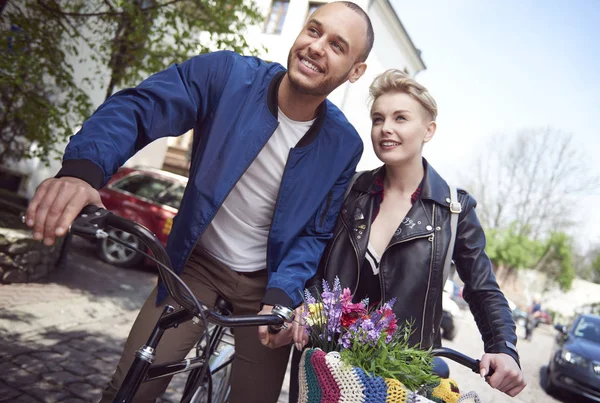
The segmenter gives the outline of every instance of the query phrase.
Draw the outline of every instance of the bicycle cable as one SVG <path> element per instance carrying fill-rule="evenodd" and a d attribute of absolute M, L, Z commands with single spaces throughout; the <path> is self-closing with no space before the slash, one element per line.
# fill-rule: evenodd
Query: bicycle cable
<path fill-rule="evenodd" d="M 203 379 L 206 374 L 206 370 L 209 366 L 208 361 L 208 354 L 210 347 L 210 340 L 208 334 L 208 328 L 209 322 L 202 306 L 188 286 L 175 272 L 166 265 L 158 260 L 156 258 L 145 252 L 140 250 L 113 236 L 104 231 L 107 238 L 128 248 L 148 258 L 164 269 L 179 282 L 179 283 L 191 297 L 193 303 L 195 304 L 204 326 L 203 338 L 205 339 L 205 345 L 203 349 L 203 355 L 205 358 L 205 364 L 202 368 L 199 379 Z"/>

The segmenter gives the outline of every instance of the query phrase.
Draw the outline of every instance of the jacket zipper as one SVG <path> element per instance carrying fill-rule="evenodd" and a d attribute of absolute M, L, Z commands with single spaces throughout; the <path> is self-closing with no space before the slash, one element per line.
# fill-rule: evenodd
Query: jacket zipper
<path fill-rule="evenodd" d="M 432 232 L 430 235 L 429 240 L 431 243 L 431 252 L 430 261 L 429 274 L 426 293 L 425 298 L 423 310 L 421 336 L 420 344 L 422 344 L 424 336 L 425 326 L 425 320 L 427 304 L 431 283 L 431 278 L 433 270 L 434 245 L 434 239 L 435 233 Z M 435 204 L 433 204 L 432 213 L 432 222 L 431 226 L 435 228 Z"/>
<path fill-rule="evenodd" d="M 330 191 L 328 194 L 327 201 L 325 207 L 325 209 L 320 218 L 319 225 L 321 227 L 322 227 L 332 200 L 333 192 L 334 191 Z"/>
<path fill-rule="evenodd" d="M 417 236 L 405 239 L 388 245 L 381 256 L 380 265 L 380 274 L 381 274 L 383 267 L 383 257 L 386 252 L 392 247 L 399 244 L 417 239 L 428 238 L 432 236 L 432 234 L 425 234 L 423 235 Z M 383 284 L 383 276 L 380 275 L 381 298 L 382 301 L 385 301 L 385 296 Z"/>
<path fill-rule="evenodd" d="M 242 173 L 239 177 L 231 187 L 216 210 L 213 216 L 210 221 L 205 224 L 204 229 L 201 234 L 197 237 L 191 250 L 188 254 L 186 258 L 182 267 L 183 269 L 186 265 L 200 237 L 206 229 L 210 224 L 216 215 L 218 211 L 228 196 L 235 186 L 246 172 L 250 166 L 256 159 L 260 153 L 264 148 L 275 132 L 279 126 L 279 121 L 265 142 L 254 157 L 246 167 Z M 287 161 L 286 166 L 287 168 Z M 284 172 L 285 174 L 285 167 Z M 270 238 L 270 231 L 269 236 Z"/>
<path fill-rule="evenodd" d="M 348 232 L 350 238 L 350 242 L 352 246 L 352 248 L 355 254 L 357 264 L 357 268 L 358 272 L 356 285 L 352 294 L 353 295 L 356 293 L 360 279 L 360 274 L 361 270 L 358 252 L 356 248 L 354 243 L 351 238 L 350 233 L 350 229 L 343 219 L 342 221 L 344 226 Z M 335 240 L 340 236 L 342 232 L 340 231 L 333 240 L 332 245 L 335 244 Z M 328 267 L 329 260 L 331 254 L 327 257 L 327 261 L 325 267 Z"/>

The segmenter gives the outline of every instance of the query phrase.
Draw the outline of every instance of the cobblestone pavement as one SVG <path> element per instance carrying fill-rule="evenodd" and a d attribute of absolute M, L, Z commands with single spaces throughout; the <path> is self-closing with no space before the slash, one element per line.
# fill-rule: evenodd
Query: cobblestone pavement
<path fill-rule="evenodd" d="M 126 337 L 141 305 L 156 283 L 156 273 L 150 268 L 139 270 L 117 268 L 99 261 L 94 255 L 93 246 L 82 240 L 76 240 L 64 266 L 39 283 L 0 285 L 0 402 L 97 402 L 104 386 L 114 370 Z M 178 402 L 185 382 L 185 375 L 175 376 L 161 403 Z M 287 391 L 283 390 L 280 402 L 287 402 Z"/>

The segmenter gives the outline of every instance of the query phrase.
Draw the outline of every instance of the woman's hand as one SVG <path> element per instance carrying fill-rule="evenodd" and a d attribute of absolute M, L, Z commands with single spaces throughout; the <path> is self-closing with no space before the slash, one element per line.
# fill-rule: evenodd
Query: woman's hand
<path fill-rule="evenodd" d="M 527 385 L 523 374 L 516 361 L 508 354 L 501 353 L 497 354 L 484 354 L 480 363 L 480 375 L 485 378 L 487 383 L 492 387 L 501 391 L 512 397 L 520 393 Z M 490 377 L 486 377 L 490 367 L 494 369 L 494 373 Z"/>
<path fill-rule="evenodd" d="M 305 330 L 303 316 L 303 307 L 302 305 L 295 309 L 295 318 L 292 324 L 293 341 L 297 349 L 301 351 L 308 342 L 308 336 Z"/>

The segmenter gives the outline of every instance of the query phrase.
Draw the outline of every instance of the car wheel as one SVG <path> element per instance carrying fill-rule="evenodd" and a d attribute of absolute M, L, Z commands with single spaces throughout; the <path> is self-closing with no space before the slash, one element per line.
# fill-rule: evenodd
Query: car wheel
<path fill-rule="evenodd" d="M 452 329 L 443 329 L 443 333 L 442 335 L 444 339 L 451 341 L 455 338 L 456 334 L 456 329 L 454 328 L 450 328 Z"/>
<path fill-rule="evenodd" d="M 143 255 L 136 252 L 119 243 L 108 238 L 101 240 L 98 244 L 98 253 L 101 258 L 108 263 L 123 267 L 132 267 L 139 264 L 143 259 Z M 140 249 L 142 242 L 135 236 L 123 231 L 112 229 L 108 229 L 107 231 L 110 236 L 114 237 L 135 248 Z"/>
<path fill-rule="evenodd" d="M 552 395 L 556 394 L 557 390 L 556 386 L 552 383 L 550 370 L 549 366 L 547 366 L 543 384 L 543 387 L 547 394 Z"/>

